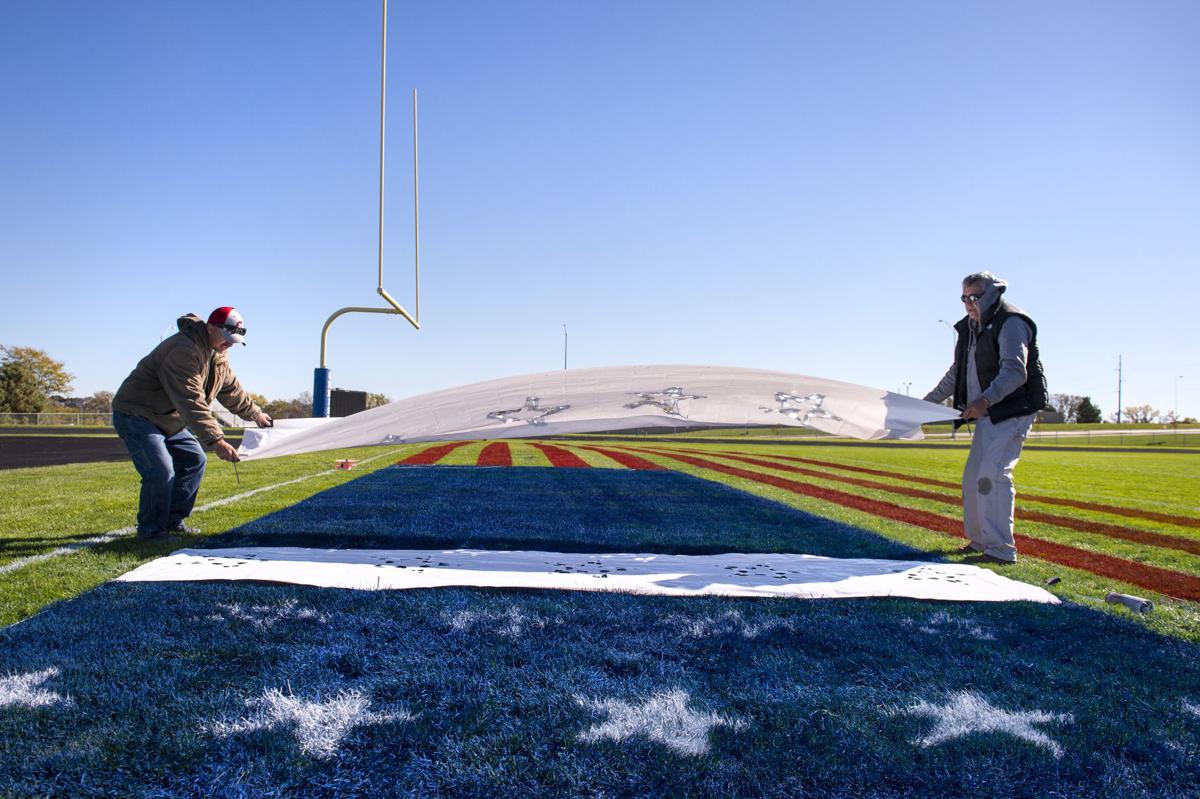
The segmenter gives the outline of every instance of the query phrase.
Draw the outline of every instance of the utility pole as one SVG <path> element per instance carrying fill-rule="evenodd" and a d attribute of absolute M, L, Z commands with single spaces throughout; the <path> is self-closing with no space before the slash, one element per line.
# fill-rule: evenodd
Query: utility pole
<path fill-rule="evenodd" d="M 564 337 L 563 370 L 567 370 L 568 341 L 567 325 L 564 322 L 562 325 Z"/>
<path fill-rule="evenodd" d="M 1123 393 L 1123 375 L 1122 356 L 1119 354 L 1118 365 L 1118 398 L 1117 419 L 1117 423 L 1120 424 L 1122 420 L 1121 415 L 1122 411 Z"/>
<path fill-rule="evenodd" d="M 1173 417 L 1174 425 L 1177 429 L 1179 420 L 1178 405 L 1178 394 L 1179 380 L 1183 378 L 1183 375 L 1176 375 L 1174 383 L 1174 402 Z"/>

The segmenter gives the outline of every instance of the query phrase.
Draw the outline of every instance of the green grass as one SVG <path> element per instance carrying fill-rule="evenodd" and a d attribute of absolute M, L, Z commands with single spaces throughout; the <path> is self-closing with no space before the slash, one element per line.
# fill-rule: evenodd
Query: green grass
<path fill-rule="evenodd" d="M 1018 532 L 1199 576 L 1200 557 L 1020 520 L 1023 491 L 1200 518 L 1200 461 L 1187 455 L 1058 451 L 1026 451 L 1017 467 Z M 1033 558 L 1022 558 L 1012 566 L 987 566 L 1013 578 L 1040 585 L 1053 576 L 1062 579 L 1050 589 L 1060 597 L 1123 617 L 1132 615 L 1125 608 L 1104 603 L 1104 597 L 1111 591 L 1143 596 L 1157 603 L 1155 612 L 1136 620 L 1159 632 L 1200 642 L 1200 605 L 1171 598 L 1139 586 Z M 729 485 L 815 514 L 866 529 L 911 546 L 944 555 L 949 560 L 966 560 L 966 556 L 954 553 L 963 540 L 744 479 L 719 474 L 658 456 L 645 456 L 662 465 Z M 772 453 L 900 472 L 952 482 L 959 481 L 966 452 L 898 446 L 883 448 L 731 446 L 723 445 L 687 445 L 687 449 L 740 451 L 753 458 Z M 852 487 L 833 480 L 820 480 L 766 469 L 769 473 L 957 518 L 955 506 Z M 1119 523 L 1140 529 L 1168 532 L 1185 538 L 1200 539 L 1200 530 L 1180 528 L 1148 520 L 1134 520 L 1083 510 L 1037 505 L 1038 509 L 1076 518 Z M 872 481 L 911 485 L 870 476 Z M 953 490 L 944 489 L 946 496 L 957 496 Z M 732 464 L 753 470 L 760 467 Z"/>
<path fill-rule="evenodd" d="M 884 799 L 975 796 L 1192 798 L 1200 773 L 1200 645 L 1157 633 L 1149 620 L 1077 604 L 926 602 L 901 599 L 831 600 L 684 598 L 562 591 L 436 590 L 353 591 L 281 585 L 182 583 L 107 583 L 0 632 L 0 796 L 751 796 Z M 203 513 L 229 535 L 196 543 L 282 543 L 288 535 L 322 535 L 324 547 L 354 542 L 365 533 L 399 545 L 545 542 L 600 551 L 651 545 L 665 549 L 730 545 L 752 551 L 882 549 L 919 528 L 883 525 L 881 538 L 678 474 L 558 469 L 396 469 L 328 472 L 333 454 L 247 463 L 242 488 L 315 473 L 321 476 Z M 913 449 L 923 475 L 953 479 L 963 453 Z M 1036 738 L 970 726 L 1007 714 L 1036 715 Z M 1188 457 L 1149 455 L 1123 472 L 1127 478 L 1155 467 L 1188 480 L 1169 464 Z M 114 558 L 124 541 L 51 561 L 72 569 L 86 557 Z M 938 721 L 919 711 L 968 703 L 972 712 Z M 212 493 L 236 494 L 214 463 Z M 1058 474 L 1063 465 L 1032 459 L 1030 473 Z M 829 447 L 828 458 L 882 452 Z M 459 449 L 458 462 L 472 463 L 482 444 Z M 152 555 L 134 547 L 123 552 L 131 563 Z M 41 695 L 11 684 L 35 678 Z M 1125 498 L 1155 498 L 1141 485 Z M 951 539 L 930 533 L 933 552 Z"/>
<path fill-rule="evenodd" d="M 130 463 L 120 462 L 0 471 L 0 568 L 16 559 L 42 553 L 132 524 L 137 499 L 137 477 Z M 1043 494 L 1200 517 L 1200 461 L 1188 455 L 1030 450 L 1026 451 L 1017 470 L 1019 512 L 1029 494 Z M 241 484 L 237 485 L 231 465 L 212 460 L 197 506 L 306 475 L 320 476 L 196 514 L 191 519 L 208 537 L 299 502 L 315 493 L 385 466 L 424 445 L 412 445 L 391 450 L 350 450 L 248 462 L 240 467 Z M 76 595 L 170 549 L 125 538 L 0 575 L 0 624 L 10 624 L 57 600 Z M 1136 620 L 1159 632 L 1200 641 L 1200 610 L 1195 603 L 1177 601 L 1131 584 L 1031 558 L 1023 558 L 1003 573 L 1038 585 L 1054 575 L 1063 579 L 1052 589 L 1062 597 L 1118 615 L 1131 615 L 1123 608 L 1103 603 L 1109 590 L 1146 596 L 1156 602 L 1156 612 Z M 738 445 L 732 440 L 727 444 L 688 444 L 688 449 L 741 451 L 755 457 L 778 453 L 958 482 L 965 454 L 962 450 L 906 446 L 871 447 Z M 951 558 L 962 540 L 768 486 L 699 469 L 656 456 L 650 460 L 816 514 L 879 533 L 890 539 Z M 1193 575 L 1200 575 L 1200 558 L 1194 555 L 1019 520 L 1018 532 Z M 1028 503 L 1029 508 L 1190 538 L 1200 533 L 1151 520 L 1133 520 L 1095 512 Z M 954 506 L 847 486 L 832 479 L 797 478 L 782 471 L 773 473 L 840 490 L 845 490 L 952 517 L 958 514 Z M 473 465 L 485 442 L 474 442 L 453 451 L 441 462 L 448 465 Z M 526 444 L 512 441 L 514 465 L 545 465 L 544 455 Z M 344 457 L 367 458 L 384 451 L 395 453 L 352 471 L 331 470 L 333 460 Z M 574 450 L 593 466 L 615 466 L 602 455 L 583 449 Z M 901 481 L 871 477 L 875 481 L 905 486 Z"/>
<path fill-rule="evenodd" d="M 237 476 L 232 466 L 211 456 L 197 503 L 197 507 L 312 474 L 313 478 L 274 489 L 229 504 L 193 514 L 188 523 L 200 528 L 204 535 L 169 544 L 151 544 L 125 536 L 97 546 L 82 546 L 77 553 L 56 557 L 0 575 L 0 627 L 25 618 L 50 603 L 88 590 L 166 552 L 293 504 L 313 494 L 388 465 L 418 446 L 369 449 L 350 449 L 239 464 Z M 0 570 L 19 559 L 46 553 L 134 524 L 140 482 L 131 463 L 123 461 L 7 470 L 0 471 Z M 330 468 L 337 458 L 365 459 L 385 453 L 395 453 L 349 471 Z"/>

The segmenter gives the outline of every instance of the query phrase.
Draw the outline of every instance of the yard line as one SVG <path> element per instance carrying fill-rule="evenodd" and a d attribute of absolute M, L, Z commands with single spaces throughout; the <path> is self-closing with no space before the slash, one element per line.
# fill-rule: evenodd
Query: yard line
<path fill-rule="evenodd" d="M 483 448 L 478 457 L 476 463 L 477 466 L 512 466 L 512 456 L 510 447 L 506 442 L 498 441 L 489 444 Z"/>
<path fill-rule="evenodd" d="M 26 566 L 52 559 L 59 556 L 72 554 L 79 551 L 112 541 L 135 532 L 136 527 L 130 526 L 109 531 L 99 535 L 57 548 L 48 552 L 19 558 L 6 564 L 0 565 L 0 575 L 16 571 Z M 245 492 L 208 503 L 194 510 L 193 513 L 200 513 L 230 504 L 264 492 L 291 485 L 324 475 L 332 474 L 330 469 L 322 471 Z M 384 457 L 389 457 L 399 450 L 392 451 L 358 462 L 361 466 Z"/>
<path fill-rule="evenodd" d="M 1200 528 L 1200 518 L 1164 513 L 1137 508 L 1131 508 L 1051 496 L 1026 491 L 1021 493 L 1025 500 L 1148 520 L 1189 527 Z M 887 471 L 832 462 L 771 453 L 762 453 L 762 457 L 828 467 L 858 473 L 887 477 L 904 481 L 953 489 L 960 489 L 960 483 L 950 482 Z M 722 455 L 740 455 L 745 453 L 721 451 Z M 713 454 L 707 451 L 680 450 L 700 454 Z"/>
<path fill-rule="evenodd" d="M 542 452 L 554 467 L 575 468 L 590 468 L 589 464 L 573 452 L 554 446 L 541 443 L 530 442 L 530 445 Z"/>
<path fill-rule="evenodd" d="M 1037 522 L 1121 540 L 1200 555 L 1200 541 L 1098 521 L 1058 515 L 1030 509 L 1022 505 L 1017 515 L 1024 520 Z M 914 498 L 919 498 L 956 506 L 960 504 L 960 497 L 812 470 L 786 464 L 775 463 L 741 455 L 716 452 L 713 456 L 774 469 Z M 691 450 L 670 450 L 700 454 L 710 454 Z"/>
<path fill-rule="evenodd" d="M 1069 546 L 1018 535 L 1016 539 L 1020 549 L 1028 555 L 1143 587 L 1176 598 L 1200 601 L 1200 578 L 1170 570 L 1146 565 L 1122 558 L 1088 551 Z M 689 456 L 681 453 L 631 448 L 649 454 L 658 454 L 701 468 L 761 483 L 865 512 L 869 514 L 902 522 L 962 539 L 961 521 L 931 513 L 857 495 Z"/>

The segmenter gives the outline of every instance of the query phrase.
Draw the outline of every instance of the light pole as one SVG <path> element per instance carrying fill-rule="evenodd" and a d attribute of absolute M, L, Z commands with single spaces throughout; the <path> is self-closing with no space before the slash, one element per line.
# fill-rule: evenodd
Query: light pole
<path fill-rule="evenodd" d="M 1178 407 L 1178 392 L 1179 380 L 1183 378 L 1183 375 L 1176 375 L 1174 382 L 1174 402 L 1173 417 L 1174 425 L 1177 429 L 1179 420 Z"/>
<path fill-rule="evenodd" d="M 910 388 L 913 382 L 909 381 L 902 381 L 901 386 L 906 396 L 910 395 Z"/>
<path fill-rule="evenodd" d="M 953 325 L 949 321 L 942 319 L 938 319 L 939 323 L 947 326 L 951 333 L 955 341 L 957 341 L 957 332 Z"/>
<path fill-rule="evenodd" d="M 567 366 L 568 340 L 567 327 L 565 323 L 562 324 L 564 339 L 563 369 L 566 370 Z"/>

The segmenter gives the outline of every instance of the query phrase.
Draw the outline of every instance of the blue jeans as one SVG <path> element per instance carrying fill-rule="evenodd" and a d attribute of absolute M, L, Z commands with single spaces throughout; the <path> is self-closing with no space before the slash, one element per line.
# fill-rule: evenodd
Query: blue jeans
<path fill-rule="evenodd" d="M 165 535 L 167 531 L 180 526 L 193 509 L 206 465 L 206 455 L 196 437 L 186 428 L 169 437 L 147 419 L 114 411 L 112 424 L 125 444 L 141 479 L 141 488 L 137 524 L 138 536 L 149 537 Z"/>

